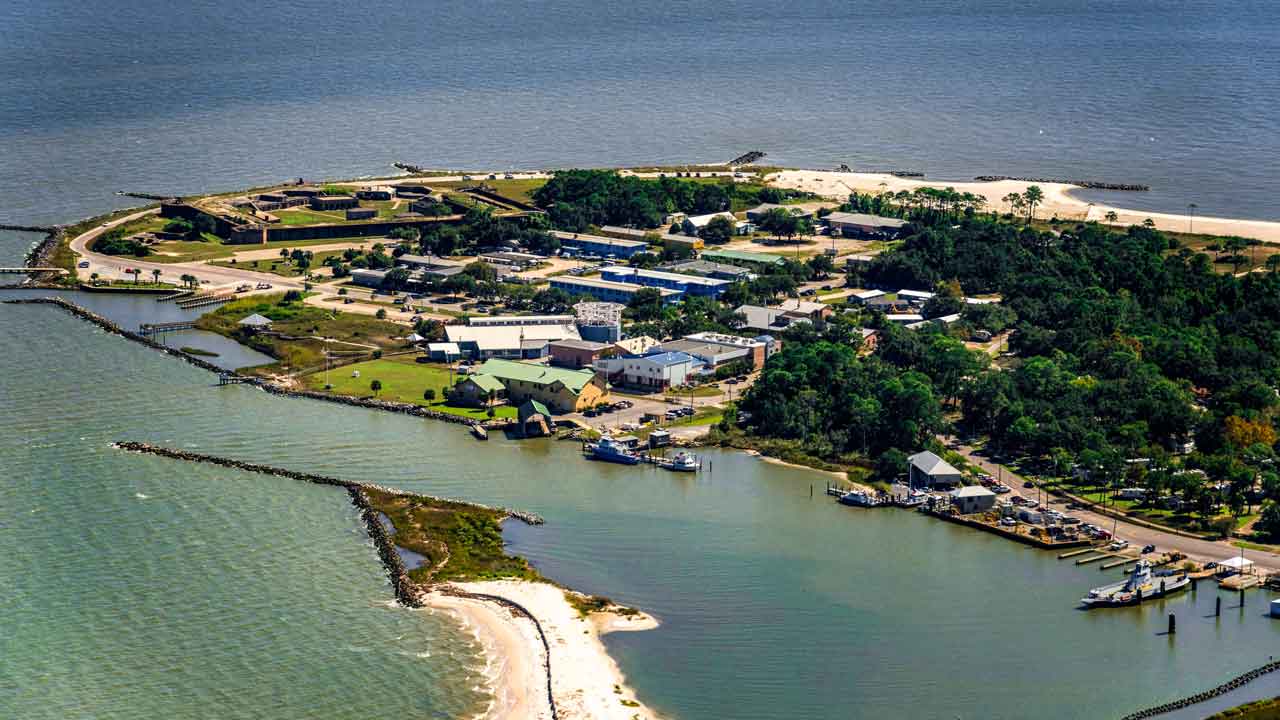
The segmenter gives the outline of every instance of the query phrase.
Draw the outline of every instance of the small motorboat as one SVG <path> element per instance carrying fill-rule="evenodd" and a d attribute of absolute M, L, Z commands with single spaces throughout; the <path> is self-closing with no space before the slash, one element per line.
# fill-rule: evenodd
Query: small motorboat
<path fill-rule="evenodd" d="M 672 459 L 661 465 L 667 469 L 678 472 L 696 472 L 699 468 L 699 463 L 697 457 L 691 453 L 679 452 Z"/>

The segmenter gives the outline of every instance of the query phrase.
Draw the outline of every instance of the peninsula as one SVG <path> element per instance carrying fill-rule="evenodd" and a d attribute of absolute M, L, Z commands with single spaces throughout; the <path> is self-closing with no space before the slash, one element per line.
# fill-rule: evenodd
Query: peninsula
<path fill-rule="evenodd" d="M 222 383 L 249 383 L 273 392 L 460 423 L 482 443 L 493 434 L 582 441 L 584 458 L 700 473 L 698 457 L 671 445 L 717 444 L 820 470 L 828 493 L 853 506 L 901 505 L 1041 548 L 1092 551 L 1107 569 L 1149 559 L 1242 590 L 1267 584 L 1280 565 L 1280 480 L 1274 472 L 1280 359 L 1280 223 L 1142 213 L 1077 201 L 1069 184 L 1010 180 L 937 184 L 913 175 L 757 167 L 746 165 L 511 173 L 427 173 L 373 180 L 289 183 L 247 191 L 178 198 L 57 229 L 32 258 L 44 286 L 107 293 L 149 290 L 183 310 L 182 320 L 124 329 L 64 303 L 83 317 L 220 374 Z M 651 717 L 598 639 L 606 632 L 655 628 L 653 617 L 549 584 L 523 560 L 503 554 L 499 523 L 512 512 L 330 480 L 298 478 L 344 486 L 379 522 L 369 526 L 401 603 L 457 614 L 489 651 L 498 717 Z M 274 362 L 247 368 L 218 368 L 197 344 L 171 350 L 166 335 L 196 329 L 226 336 L 268 355 Z M 133 444 L 124 448 L 223 465 L 233 462 Z"/>

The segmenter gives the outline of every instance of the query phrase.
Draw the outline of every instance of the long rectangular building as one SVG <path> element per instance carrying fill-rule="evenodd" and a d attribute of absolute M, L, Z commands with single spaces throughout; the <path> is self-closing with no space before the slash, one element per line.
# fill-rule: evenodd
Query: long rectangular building
<path fill-rule="evenodd" d="M 642 241 L 613 238 L 587 234 L 556 231 L 551 231 L 552 235 L 560 241 L 561 247 L 583 254 L 597 255 L 603 257 L 629 258 L 648 249 L 648 243 Z"/>
<path fill-rule="evenodd" d="M 550 288 L 561 290 L 575 297 L 589 296 L 599 301 L 627 303 L 634 297 L 636 293 L 647 288 L 643 285 L 632 283 L 611 281 L 599 279 L 567 276 L 558 276 L 550 279 Z M 677 302 L 684 294 L 680 291 L 663 288 L 656 288 L 667 304 Z"/>
<path fill-rule="evenodd" d="M 786 260 L 779 255 L 731 250 L 713 250 L 709 249 L 703 251 L 699 257 L 704 260 L 713 262 L 760 268 L 782 266 Z"/>
<path fill-rule="evenodd" d="M 664 288 L 678 291 L 688 295 L 696 296 L 719 297 L 732 283 L 728 280 L 702 277 L 691 275 L 628 267 L 614 266 L 601 269 L 601 277 L 608 281 L 638 284 L 650 287 Z"/>

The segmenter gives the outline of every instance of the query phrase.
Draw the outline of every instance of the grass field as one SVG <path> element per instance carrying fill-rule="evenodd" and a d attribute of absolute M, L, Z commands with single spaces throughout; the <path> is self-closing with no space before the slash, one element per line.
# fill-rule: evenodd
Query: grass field
<path fill-rule="evenodd" d="M 336 250 L 315 253 L 310 266 L 305 271 L 297 267 L 295 262 L 287 258 L 279 257 L 257 260 L 248 260 L 233 262 L 229 260 L 210 261 L 209 264 L 224 267 L 250 270 L 278 275 L 284 277 L 299 277 L 308 272 L 322 274 L 327 277 L 328 273 L 324 266 L 324 261 L 330 257 L 342 257 L 344 251 Z"/>
<path fill-rule="evenodd" d="M 311 337 L 322 337 L 351 344 L 330 344 L 330 350 L 357 350 L 363 347 L 371 353 L 375 350 L 391 351 L 403 348 L 406 343 L 400 338 L 408 331 L 406 327 L 365 315 L 337 312 L 296 302 L 286 304 L 281 302 L 283 295 L 267 295 L 246 298 L 230 303 L 200 317 L 196 327 L 233 338 L 279 360 L 281 368 L 294 371 L 322 366 L 326 342 Z M 238 321 L 256 312 L 273 320 L 272 331 L 300 339 L 289 340 L 269 335 L 248 335 L 237 326 Z"/>
<path fill-rule="evenodd" d="M 489 187 L 498 194 L 513 199 L 532 204 L 532 193 L 546 183 L 546 179 L 500 179 L 490 180 L 485 177 L 479 176 L 472 181 L 440 182 L 429 182 L 428 184 L 432 189 L 447 190 L 455 190 L 468 187 L 474 187 L 481 183 Z"/>
<path fill-rule="evenodd" d="M 715 397 L 719 396 L 723 394 L 720 389 L 706 385 L 702 385 L 689 389 L 668 388 L 665 392 L 666 396 L 681 398 L 687 398 L 691 396 L 700 398 Z"/>
<path fill-rule="evenodd" d="M 344 366 L 328 373 L 332 393 L 360 397 L 372 397 L 416 404 L 438 411 L 480 420 L 487 419 L 487 412 L 483 409 L 450 406 L 444 402 L 444 389 L 450 386 L 450 373 L 445 365 L 416 363 L 413 356 L 400 356 L 393 358 L 383 358 Z M 325 373 L 321 371 L 303 377 L 308 389 L 324 391 Z M 505 406 L 495 407 L 495 418 L 511 418 L 516 416 L 515 407 Z M 425 389 L 433 389 L 437 397 L 434 401 L 424 400 Z M 383 389 L 375 395 L 370 386 L 375 379 L 381 383 Z M 357 371 L 360 377 L 353 377 Z M 459 378 L 455 372 L 453 379 Z"/>

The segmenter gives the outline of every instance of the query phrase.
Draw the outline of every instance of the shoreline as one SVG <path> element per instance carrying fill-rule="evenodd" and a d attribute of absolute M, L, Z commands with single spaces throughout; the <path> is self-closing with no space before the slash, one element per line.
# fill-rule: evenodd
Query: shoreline
<path fill-rule="evenodd" d="M 600 637 L 608 632 L 649 630 L 658 627 L 658 621 L 643 613 L 632 617 L 604 610 L 582 617 L 564 596 L 567 591 L 552 584 L 523 580 L 451 582 L 422 596 L 423 606 L 431 611 L 449 613 L 483 646 L 493 700 L 483 717 L 520 719 L 529 718 L 600 718 L 604 720 L 650 719 L 662 717 L 638 701 Z"/>
<path fill-rule="evenodd" d="M 1002 211 L 1005 205 L 1002 199 L 1007 194 L 1024 192 L 1030 185 L 1038 185 L 1044 193 L 1044 200 L 1037 207 L 1037 217 L 1046 219 L 1056 215 L 1062 220 L 1093 221 L 1117 227 L 1141 224 L 1147 217 L 1154 221 L 1157 229 L 1170 232 L 1187 232 L 1188 215 L 1136 210 L 1105 204 L 1095 204 L 1075 197 L 1072 192 L 1086 189 L 1079 186 L 1062 183 L 1041 183 L 1015 180 L 946 182 L 906 178 L 886 174 L 784 169 L 770 174 L 767 179 L 777 187 L 809 191 L 831 200 L 844 200 L 850 192 L 876 194 L 883 190 L 894 192 L 902 190 L 911 191 L 920 187 L 943 188 L 950 187 L 960 192 L 970 192 L 986 198 L 986 210 Z M 1238 235 L 1266 242 L 1280 242 L 1280 221 L 1206 216 L 1194 217 L 1194 232 L 1203 235 Z M 1115 212 L 1118 216 L 1115 223 L 1104 223 L 1106 212 Z"/>

